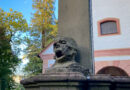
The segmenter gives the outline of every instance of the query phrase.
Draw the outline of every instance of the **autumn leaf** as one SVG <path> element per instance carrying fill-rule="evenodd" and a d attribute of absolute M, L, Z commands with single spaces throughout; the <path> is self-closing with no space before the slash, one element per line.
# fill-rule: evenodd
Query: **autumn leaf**
<path fill-rule="evenodd" d="M 13 10 L 11 7 L 10 9 L 11 13 Z"/>

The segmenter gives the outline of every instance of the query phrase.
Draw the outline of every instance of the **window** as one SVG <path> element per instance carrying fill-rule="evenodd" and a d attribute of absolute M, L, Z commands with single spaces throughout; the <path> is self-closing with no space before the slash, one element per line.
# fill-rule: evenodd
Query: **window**
<path fill-rule="evenodd" d="M 107 18 L 105 19 L 104 19 L 98 22 L 98 32 L 99 36 L 109 35 L 113 35 L 120 34 L 119 20 L 120 19 L 114 18 Z"/>

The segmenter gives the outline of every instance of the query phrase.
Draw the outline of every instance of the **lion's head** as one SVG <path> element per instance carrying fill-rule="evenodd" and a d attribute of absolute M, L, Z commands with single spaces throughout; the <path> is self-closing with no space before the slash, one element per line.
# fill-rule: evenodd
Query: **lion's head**
<path fill-rule="evenodd" d="M 55 58 L 57 62 L 63 62 L 75 60 L 75 57 L 77 53 L 77 45 L 75 41 L 71 38 L 65 37 L 59 37 L 55 39 L 54 46 Z"/>

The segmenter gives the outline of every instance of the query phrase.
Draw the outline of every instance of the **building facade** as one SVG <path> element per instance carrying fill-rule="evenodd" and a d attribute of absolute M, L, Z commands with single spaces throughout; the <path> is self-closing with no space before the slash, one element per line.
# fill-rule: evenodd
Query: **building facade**
<path fill-rule="evenodd" d="M 93 40 L 94 52 L 95 70 L 95 74 L 109 74 L 115 76 L 130 76 L 130 19 L 130 0 L 91 0 L 91 6 L 90 4 L 92 16 L 91 17 L 92 24 Z M 53 50 L 53 43 L 51 43 L 48 47 L 39 54 L 40 56 L 43 60 L 43 73 L 45 72 L 45 68 L 46 69 L 52 65 L 55 62 L 53 58 L 54 55 Z"/>
<path fill-rule="evenodd" d="M 45 73 L 46 69 L 50 68 L 55 62 L 54 58 L 53 60 L 54 56 L 53 45 L 53 42 L 51 43 L 46 47 L 47 48 L 42 51 L 41 52 L 39 55 L 41 59 L 43 62 L 43 66 L 42 73 Z"/>
<path fill-rule="evenodd" d="M 98 74 L 102 74 L 102 73 L 114 75 L 130 75 L 130 19 L 130 9 L 129 11 L 130 5 L 130 0 L 92 0 L 92 13 L 93 31 L 94 49 L 95 68 L 95 73 Z"/>

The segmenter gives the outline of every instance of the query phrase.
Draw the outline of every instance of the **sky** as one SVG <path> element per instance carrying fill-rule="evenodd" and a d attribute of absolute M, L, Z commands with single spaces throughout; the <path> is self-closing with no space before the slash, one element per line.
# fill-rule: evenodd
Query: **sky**
<path fill-rule="evenodd" d="M 31 13 L 33 12 L 32 5 L 32 0 L 0 0 L 0 8 L 4 9 L 3 10 L 8 12 L 10 7 L 11 8 L 14 10 L 21 12 L 26 20 L 27 20 L 27 21 L 30 25 L 30 22 L 32 15 Z M 55 16 L 57 20 L 58 18 L 58 0 L 55 0 Z"/>
<path fill-rule="evenodd" d="M 0 9 L 1 7 L 4 11 L 8 12 L 10 8 L 11 8 L 16 11 L 21 12 L 26 20 L 27 20 L 28 24 L 32 24 L 31 23 L 32 12 L 34 12 L 32 8 L 32 0 L 0 0 Z M 17 70 L 18 69 L 16 73 L 17 74 L 22 74 L 21 70 L 19 69 L 23 69 L 22 68 L 26 63 L 27 65 L 28 60 L 26 59 L 22 60 L 23 63 L 19 66 L 18 66 Z M 55 12 L 54 10 L 55 14 L 56 19 L 58 19 L 58 0 L 55 0 Z M 19 58 L 22 58 L 24 54 L 24 52 L 21 52 L 21 56 L 20 54 Z M 21 46 L 22 47 L 27 47 L 22 44 L 21 45 Z"/>

